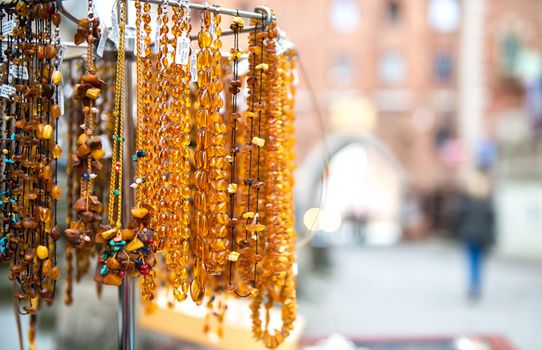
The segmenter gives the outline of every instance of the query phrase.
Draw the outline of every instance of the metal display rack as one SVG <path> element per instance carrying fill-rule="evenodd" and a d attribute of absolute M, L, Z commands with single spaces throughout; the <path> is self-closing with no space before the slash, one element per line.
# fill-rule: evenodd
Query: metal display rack
<path fill-rule="evenodd" d="M 118 333 L 118 350 L 135 350 L 135 281 L 127 276 L 125 276 L 122 284 L 119 288 Z M 254 11 L 247 11 L 221 7 L 217 5 L 210 5 L 178 1 L 168 1 L 169 6 L 187 6 L 192 10 L 208 10 L 215 13 L 231 16 L 237 16 L 249 19 L 262 19 L 261 29 L 265 29 L 275 19 L 270 8 L 265 6 L 259 6 L 255 7 Z M 55 0 L 58 11 L 67 19 L 77 25 L 78 19 L 64 7 L 63 0 Z M 128 93 L 126 100 L 126 115 L 133 115 L 133 108 L 132 93 Z M 129 182 L 135 173 L 134 165 L 128 161 L 129 165 L 124 173 L 125 181 Z M 131 88 L 133 84 L 132 78 L 132 65 L 128 64 L 126 70 L 126 84 Z M 126 202 L 124 216 L 128 217 L 130 208 L 134 199 L 129 196 L 125 196 Z M 129 118 L 126 128 L 126 132 L 129 136 L 134 133 L 135 126 Z M 144 2 L 161 5 L 164 1 L 156 0 L 141 0 Z M 73 48 L 85 48 L 86 44 L 77 46 L 72 43 L 63 43 L 67 46 Z M 249 32 L 259 28 L 252 26 L 248 26 L 241 32 Z M 227 36 L 235 34 L 232 30 L 222 31 L 222 36 Z M 126 150 L 125 154 L 129 159 L 129 155 L 134 153 L 133 150 Z M 134 59 L 134 55 L 127 55 L 127 59 Z M 197 36 L 191 36 L 191 40 L 197 39 Z M 133 147 L 128 142 L 125 147 Z"/>

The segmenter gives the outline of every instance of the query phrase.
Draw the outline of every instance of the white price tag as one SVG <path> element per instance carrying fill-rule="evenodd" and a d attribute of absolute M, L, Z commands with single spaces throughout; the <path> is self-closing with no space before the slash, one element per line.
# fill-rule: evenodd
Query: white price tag
<path fill-rule="evenodd" d="M 7 36 L 5 35 L 10 35 L 15 27 L 15 21 L 13 20 L 9 20 L 2 24 L 2 35 Z"/>
<path fill-rule="evenodd" d="M 119 33 L 119 25 L 118 20 L 115 14 L 113 12 L 112 17 L 112 26 L 111 30 L 110 37 L 115 44 L 118 49 Z"/>
<path fill-rule="evenodd" d="M 213 41 L 216 40 L 216 35 L 215 33 L 216 25 L 214 21 L 214 16 L 212 16 L 210 24 L 209 30 L 212 35 Z"/>
<path fill-rule="evenodd" d="M 13 94 L 16 92 L 16 88 L 12 86 L 4 84 L 0 87 L 0 97 L 4 98 L 9 99 L 11 94 Z"/>
<path fill-rule="evenodd" d="M 9 76 L 8 80 L 10 83 L 15 79 L 19 79 L 28 80 L 29 78 L 28 70 L 26 66 L 11 65 L 9 68 Z"/>
<path fill-rule="evenodd" d="M 60 87 L 58 95 L 58 103 L 60 108 L 61 114 L 62 117 L 65 113 L 65 100 L 64 91 L 63 87 Z"/>
<path fill-rule="evenodd" d="M 104 134 L 103 134 L 99 136 L 102 142 L 102 149 L 104 150 L 105 154 L 104 153 L 104 158 L 111 158 L 112 156 L 112 151 L 111 138 Z"/>
<path fill-rule="evenodd" d="M 286 51 L 286 47 L 282 44 L 282 42 L 279 37 L 279 40 L 276 41 L 276 54 L 279 55 L 285 52 Z"/>
<path fill-rule="evenodd" d="M 177 38 L 176 48 L 175 59 L 175 63 L 178 64 L 184 65 L 188 63 L 190 48 L 190 40 L 184 33 L 182 36 Z"/>
<path fill-rule="evenodd" d="M 103 57 L 103 55 L 107 41 L 108 35 L 109 37 L 110 29 L 108 28 L 104 28 L 101 35 L 97 48 L 97 50 L 96 52 L 99 57 Z"/>
<path fill-rule="evenodd" d="M 196 50 L 193 49 L 190 58 L 190 68 L 191 78 L 191 82 L 197 82 L 198 80 L 197 60 L 197 54 Z"/>
<path fill-rule="evenodd" d="M 159 53 L 160 43 L 160 22 L 158 22 L 158 24 L 155 30 L 154 44 L 153 51 L 154 54 L 158 54 Z"/>

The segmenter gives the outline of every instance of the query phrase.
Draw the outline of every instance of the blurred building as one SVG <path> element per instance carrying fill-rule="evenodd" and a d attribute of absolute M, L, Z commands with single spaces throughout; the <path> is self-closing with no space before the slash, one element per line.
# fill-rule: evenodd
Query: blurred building
<path fill-rule="evenodd" d="M 267 0 L 267 4 L 276 11 L 281 27 L 298 47 L 302 70 L 308 76 L 322 111 L 327 134 L 336 134 L 342 131 L 360 134 L 367 133 L 378 137 L 389 149 L 403 169 L 409 184 L 415 189 L 418 196 L 428 194 L 434 199 L 428 207 L 441 214 L 447 210 L 441 199 L 459 182 L 461 170 L 479 166 L 495 170 L 496 183 L 511 185 L 497 187 L 498 206 L 502 236 L 508 237 L 521 219 L 525 227 L 538 227 L 542 222 L 542 205 L 533 199 L 542 170 L 542 154 L 540 139 L 542 124 L 542 59 L 542 0 L 340 0 L 308 1 Z M 304 77 L 300 73 L 298 138 L 299 156 L 304 157 L 320 143 L 322 134 Z M 256 0 L 224 0 L 221 5 L 251 9 L 262 2 Z M 528 219 L 520 213 L 511 214 L 510 205 L 517 211 L 532 206 Z M 542 246 L 542 240 L 533 246 Z"/>
<path fill-rule="evenodd" d="M 366 0 L 291 1 L 271 0 L 266 3 L 273 8 L 280 19 L 281 27 L 298 47 L 302 65 L 309 77 L 325 116 L 327 131 L 345 130 L 373 133 L 380 137 L 395 155 L 405 169 L 411 182 L 418 188 L 430 190 L 445 181 L 450 175 L 439 152 L 444 150 L 448 138 L 453 136 L 457 107 L 457 71 L 460 10 L 459 2 L 454 0 L 427 0 L 417 1 L 395 0 L 378 1 Z M 306 154 L 319 140 L 318 124 L 307 92 L 304 78 L 300 77 L 301 85 L 299 103 L 300 114 L 299 135 L 300 154 Z M 224 5 L 252 8 L 258 1 L 225 1 Z"/>
<path fill-rule="evenodd" d="M 494 169 L 496 206 L 498 215 L 499 241 L 499 249 L 506 254 L 536 257 L 542 256 L 542 239 L 538 228 L 542 226 L 542 86 L 542 0 L 522 0 L 516 1 L 492 0 L 486 2 L 484 32 L 483 82 L 485 87 L 483 110 L 482 136 L 489 136 L 499 146 Z M 479 158 L 483 158 L 483 152 Z"/>

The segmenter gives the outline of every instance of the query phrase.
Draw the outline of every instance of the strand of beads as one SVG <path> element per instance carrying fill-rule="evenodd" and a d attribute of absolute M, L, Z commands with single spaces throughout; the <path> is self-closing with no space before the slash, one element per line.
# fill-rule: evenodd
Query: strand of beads
<path fill-rule="evenodd" d="M 117 58 L 117 69 L 115 91 L 115 110 L 113 114 L 115 126 L 113 137 L 113 171 L 110 178 L 109 215 L 109 229 L 97 235 L 97 242 L 103 244 L 100 258 L 99 272 L 96 276 L 96 280 L 104 284 L 120 286 L 123 278 L 127 273 L 131 278 L 149 274 L 155 263 L 153 250 L 151 246 L 153 233 L 145 228 L 150 218 L 148 213 L 141 214 L 132 210 L 132 219 L 128 224 L 126 229 L 122 229 L 123 195 L 123 144 L 125 140 L 124 133 L 125 87 L 125 37 L 127 17 L 127 0 L 121 0 L 121 17 L 119 25 L 119 52 Z"/>
<path fill-rule="evenodd" d="M 235 16 L 230 27 L 234 33 L 234 45 L 230 52 L 229 60 L 233 62 L 233 76 L 228 91 L 231 95 L 231 102 L 230 129 L 231 134 L 230 143 L 230 152 L 227 159 L 230 164 L 230 183 L 228 184 L 229 202 L 229 220 L 230 244 L 230 252 L 228 256 L 229 263 L 228 280 L 228 284 L 227 289 L 233 290 L 234 265 L 238 260 L 239 256 L 239 252 L 235 251 L 236 247 L 236 237 L 235 232 L 238 220 L 237 219 L 238 211 L 236 205 L 236 197 L 238 192 L 237 175 L 237 155 L 239 151 L 237 136 L 238 130 L 238 120 L 240 116 L 238 112 L 238 95 L 241 90 L 241 82 L 239 78 L 239 63 L 242 53 L 239 47 L 239 34 L 243 29 L 244 25 L 244 21 L 241 17 Z"/>
<path fill-rule="evenodd" d="M 120 262 L 121 271 L 127 272 L 130 277 L 143 276 L 143 280 L 148 276 L 152 277 L 151 273 L 156 263 L 154 244 L 154 232 L 150 228 L 151 214 L 149 210 L 150 206 L 146 204 L 140 203 L 141 197 L 136 190 L 136 206 L 130 209 L 130 213 L 131 217 L 125 230 L 123 230 L 121 235 L 127 243 L 124 250 L 127 259 Z M 138 107 L 137 105 L 138 124 L 136 127 L 136 154 L 131 157 L 136 160 L 145 158 L 146 153 L 142 149 L 142 143 L 141 118 L 142 107 L 139 98 L 143 92 L 142 87 L 138 86 Z M 123 134 L 123 127 L 124 119 L 122 115 L 125 91 L 124 82 L 124 70 L 125 62 L 120 61 L 123 68 L 120 73 L 122 74 L 121 102 L 119 109 L 121 124 L 120 132 Z M 136 167 L 136 179 L 130 187 L 137 189 L 139 184 L 143 183 L 140 162 Z M 138 61 L 138 76 L 141 77 L 142 64 Z M 122 29 L 125 30 L 126 24 L 126 11 L 124 13 Z M 138 28 L 139 32 L 138 39 L 141 34 L 141 22 L 139 19 Z M 137 18 L 141 18 L 141 3 L 138 7 L 139 14 Z M 125 31 L 123 32 L 122 45 L 125 46 Z M 137 46 L 138 57 L 141 56 L 141 47 Z M 142 295 L 148 295 L 147 299 L 150 300 L 151 295 L 146 294 L 144 290 Z M 140 45 L 139 39 L 135 44 Z M 123 159 L 122 152 L 119 159 Z M 124 55 L 119 59 L 124 60 Z M 118 215 L 121 215 L 120 210 Z"/>
<path fill-rule="evenodd" d="M 207 278 L 207 273 L 205 269 L 205 261 L 209 247 L 207 241 L 209 233 L 209 200 L 208 196 L 210 192 L 208 158 L 211 145 L 210 114 L 214 103 L 211 91 L 212 50 L 213 34 L 211 30 L 211 12 L 205 9 L 202 13 L 202 24 L 198 39 L 198 43 L 200 50 L 197 56 L 198 82 L 199 89 L 197 99 L 199 107 L 197 112 L 195 125 L 196 129 L 196 149 L 194 155 L 195 167 L 194 180 L 196 189 L 194 195 L 194 229 L 195 233 L 193 251 L 195 255 L 193 278 L 190 287 L 191 298 L 196 304 L 201 305 L 205 294 Z"/>
<path fill-rule="evenodd" d="M 151 23 L 151 6 L 148 2 L 137 6 L 138 12 L 137 17 L 140 23 L 137 27 L 139 31 L 137 43 L 143 43 L 138 46 L 137 60 L 139 65 L 137 86 L 141 88 L 138 100 L 137 144 L 136 149 L 137 169 L 136 182 L 137 186 L 136 207 L 132 211 L 133 217 L 151 215 L 150 221 L 141 228 L 152 232 L 156 221 L 152 205 L 155 191 L 155 175 L 153 165 L 153 160 L 156 156 L 154 149 L 157 139 L 155 124 L 153 92 L 153 78 L 154 67 L 151 46 Z M 149 274 L 142 277 L 142 296 L 145 301 L 154 301 L 156 286 L 156 272 L 152 269 Z M 152 249 L 156 251 L 156 239 L 151 243 Z"/>
<path fill-rule="evenodd" d="M 152 171 L 147 182 L 151 182 L 153 188 L 151 202 L 152 207 L 156 208 L 156 212 L 153 216 L 151 224 L 155 231 L 156 236 L 155 243 L 158 251 L 162 251 L 167 238 L 168 230 L 167 224 L 168 194 L 167 188 L 169 179 L 165 167 L 168 165 L 163 162 L 168 158 L 168 130 L 167 115 L 169 92 L 167 78 L 168 60 L 168 34 L 169 30 L 168 23 L 168 0 L 164 0 L 157 8 L 157 13 L 158 23 L 157 30 L 158 32 L 157 37 L 159 44 L 154 50 L 158 50 L 156 60 L 155 73 L 156 77 L 152 95 L 154 99 L 153 120 L 153 126 L 156 130 L 156 137 L 153 148 L 152 163 Z"/>
<path fill-rule="evenodd" d="M 95 245 L 95 236 L 102 217 L 103 205 L 93 191 L 93 182 L 103 165 L 100 161 L 105 154 L 100 137 L 94 133 L 96 115 L 98 111 L 95 106 L 97 100 L 105 86 L 105 82 L 97 76 L 94 61 L 93 42 L 98 39 L 100 32 L 99 25 L 100 19 L 94 16 L 92 0 L 88 0 L 88 15 L 86 19 L 79 20 L 74 42 L 78 45 L 86 41 L 88 46 L 86 57 L 86 73 L 81 77 L 80 82 L 74 89 L 74 99 L 81 102 L 84 117 L 84 121 L 81 127 L 84 131 L 78 137 L 76 143 L 76 151 L 70 158 L 71 166 L 78 174 L 80 181 L 80 192 L 79 197 L 73 204 L 73 210 L 76 214 L 78 220 L 72 220 L 65 231 L 65 235 L 69 243 L 75 248 L 77 257 L 86 256 L 92 251 Z"/>
<path fill-rule="evenodd" d="M 225 170 L 227 152 L 225 147 L 226 141 L 226 126 L 220 111 L 223 107 L 224 103 L 220 95 L 224 87 L 222 80 L 221 53 L 222 43 L 220 39 L 221 31 L 220 26 L 221 16 L 217 14 L 212 17 L 212 36 L 214 40 L 210 48 L 211 62 L 209 93 L 211 104 L 209 114 L 210 121 L 208 130 L 211 144 L 208 150 L 208 166 L 209 188 L 207 201 L 209 208 L 209 231 L 207 240 L 208 248 L 205 258 L 205 269 L 208 274 L 216 276 L 221 275 L 226 265 L 229 252 L 229 241 L 227 225 L 229 221 L 228 213 L 228 189 L 227 174 Z"/>
<path fill-rule="evenodd" d="M 290 194 L 293 190 L 293 179 L 291 175 L 293 168 L 293 144 L 290 140 L 293 131 L 292 114 L 289 110 L 290 106 L 283 106 L 289 92 L 289 84 L 290 80 L 288 67 L 283 63 L 280 69 L 276 49 L 276 40 L 278 35 L 274 22 L 269 27 L 267 33 L 268 37 L 265 41 L 264 56 L 268 66 L 265 76 L 266 106 L 266 129 L 269 134 L 266 146 L 265 168 L 267 176 L 275 181 L 267 181 L 265 187 L 265 217 L 267 228 L 267 242 L 266 253 L 262 263 L 260 287 L 260 293 L 254 300 L 251 307 L 253 314 L 253 330 L 255 338 L 262 339 L 267 348 L 276 348 L 286 339 L 293 328 L 296 315 L 295 279 L 293 273 L 293 265 L 295 261 L 295 233 L 293 227 L 293 198 Z M 270 310 L 274 304 L 280 304 L 282 308 L 282 327 L 271 332 L 269 328 Z M 262 327 L 260 315 L 260 309 L 264 298 L 268 300 L 265 304 L 266 314 L 266 324 Z"/>
<path fill-rule="evenodd" d="M 128 230 L 122 230 L 122 206 L 123 196 L 122 179 L 123 175 L 124 109 L 125 60 L 125 37 L 126 15 L 126 2 L 121 0 L 120 5 L 119 40 L 116 69 L 115 90 L 115 105 L 113 115 L 114 128 L 112 138 L 112 164 L 113 168 L 110 177 L 109 187 L 108 220 L 109 225 L 105 231 L 100 231 L 96 237 L 96 242 L 102 245 L 99 260 L 98 270 L 95 277 L 95 281 L 108 285 L 120 286 L 127 269 L 127 264 L 120 265 L 129 260 L 126 247 L 128 238 L 133 238 L 132 232 Z"/>
<path fill-rule="evenodd" d="M 168 165 L 168 171 L 172 179 L 171 197 L 169 219 L 170 232 L 167 238 L 164 251 L 168 272 L 168 286 L 172 288 L 173 292 L 172 296 L 180 303 L 187 298 L 189 289 L 188 276 L 188 267 L 190 256 L 190 250 L 189 241 L 191 234 L 189 226 L 190 222 L 190 205 L 189 200 L 191 193 L 189 186 L 190 176 L 189 149 L 191 125 L 187 117 L 187 99 L 183 95 L 189 88 L 190 79 L 189 54 L 189 43 L 190 22 L 189 9 L 184 7 L 174 7 L 172 33 L 176 39 L 172 41 L 173 49 L 175 56 L 171 66 L 171 73 L 172 79 L 170 87 L 172 102 L 169 110 L 170 114 L 169 120 L 173 134 L 170 136 L 171 160 Z"/>
<path fill-rule="evenodd" d="M 181 280 L 181 291 L 179 301 L 187 296 L 189 291 L 188 274 L 188 266 L 192 257 L 189 240 L 192 236 L 192 231 L 191 227 L 192 221 L 192 201 L 191 177 L 192 167 L 190 161 L 190 150 L 192 126 L 191 113 L 190 115 L 191 103 L 190 84 L 192 79 L 191 70 L 192 61 L 182 67 L 184 74 L 181 75 L 181 87 L 180 91 L 181 110 L 179 123 L 180 127 L 182 145 L 180 150 L 182 159 L 179 167 L 182 172 L 180 178 L 182 218 L 181 219 L 183 226 L 181 230 L 181 236 L 183 240 L 181 252 L 181 270 L 179 276 Z M 192 28 L 191 24 L 190 9 L 186 6 L 184 12 L 185 19 L 181 25 L 181 30 L 188 38 Z"/>
<path fill-rule="evenodd" d="M 18 281 L 18 290 L 16 295 L 20 301 L 26 301 L 27 305 L 23 307 L 26 313 L 36 314 L 39 306 L 39 298 L 51 304 L 54 294 L 56 281 L 60 276 L 60 268 L 56 264 L 56 241 L 60 236 L 58 230 L 54 225 L 57 217 L 53 215 L 59 193 L 56 183 L 55 158 L 60 150 L 54 134 L 57 119 L 60 115 L 55 103 L 55 94 L 62 79 L 60 74 L 55 69 L 58 51 L 52 30 L 61 23 L 54 4 L 27 4 L 19 2 L 10 10 L 17 25 L 11 32 L 6 34 L 11 42 L 11 51 L 7 58 L 6 83 L 14 85 L 13 93 L 2 96 L 8 99 L 10 114 L 3 119 L 13 121 L 4 132 L 10 136 L 4 140 L 3 159 L 6 182 L 1 201 L 4 206 L 4 244 L 1 248 L 3 255 L 11 257 L 11 268 L 10 279 Z"/>
<path fill-rule="evenodd" d="M 259 213 L 259 200 L 254 193 L 258 193 L 262 183 L 256 179 L 260 163 L 257 156 L 260 148 L 257 144 L 264 146 L 264 140 L 259 136 L 260 108 L 263 97 L 262 90 L 262 72 L 259 68 L 263 61 L 263 33 L 261 29 L 261 21 L 253 20 L 254 30 L 249 35 L 249 72 L 247 80 L 249 99 L 247 111 L 243 113 L 243 121 L 241 125 L 244 132 L 242 133 L 241 164 L 239 178 L 241 183 L 240 190 L 241 194 L 239 204 L 238 212 L 242 213 L 237 228 L 237 235 L 240 242 L 240 249 L 239 264 L 237 264 L 237 270 L 239 282 L 238 287 L 230 286 L 230 290 L 238 295 L 246 296 L 257 293 L 256 281 L 257 271 L 255 267 L 261 257 L 259 253 L 261 244 L 258 235 L 253 233 L 255 228 L 259 230 L 263 227 L 259 223 L 261 213 Z"/>
<path fill-rule="evenodd" d="M 57 264 L 56 253 L 56 241 L 61 236 L 56 224 L 56 202 L 61 196 L 56 180 L 56 159 L 62 154 L 55 133 L 60 112 L 58 101 L 58 90 L 63 78 L 58 71 L 58 40 L 60 17 L 53 3 L 37 3 L 11 2 L 0 5 L 2 24 L 1 40 L 6 42 L 7 49 L 2 64 L 2 83 L 1 96 L 3 100 L 2 179 L 2 191 L 0 195 L 0 204 L 2 208 L 2 228 L 0 232 L 0 261 L 10 261 L 9 279 L 13 281 L 17 312 L 24 314 L 31 314 L 28 340 L 31 348 L 35 347 L 37 312 L 42 301 L 51 304 L 55 293 L 56 281 L 60 276 L 60 268 Z"/>
<path fill-rule="evenodd" d="M 68 122 L 67 131 L 67 151 L 68 159 L 72 159 L 75 154 L 75 140 L 77 129 L 80 122 L 81 113 L 80 109 L 75 106 L 73 102 L 72 95 L 66 95 L 67 101 L 65 108 Z M 74 181 L 73 163 L 69 160 L 66 165 L 66 175 L 67 180 L 66 185 L 66 210 L 67 212 L 65 222 L 69 226 L 73 219 L 73 200 L 78 190 L 78 181 Z M 64 301 L 67 306 L 73 303 L 73 281 L 74 259 L 74 249 L 72 245 L 68 244 L 65 250 L 66 279 L 65 284 L 65 296 Z M 69 69 L 71 75 L 76 69 L 76 62 L 70 60 Z M 73 82 L 70 78 L 70 90 L 73 90 Z"/>

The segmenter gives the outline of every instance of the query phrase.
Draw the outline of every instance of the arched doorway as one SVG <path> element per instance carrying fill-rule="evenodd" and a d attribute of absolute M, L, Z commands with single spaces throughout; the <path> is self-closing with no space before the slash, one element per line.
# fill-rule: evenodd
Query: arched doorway
<path fill-rule="evenodd" d="M 296 196 L 298 231 L 302 233 L 311 230 L 317 230 L 315 240 L 331 241 L 335 243 L 350 242 L 354 239 L 376 245 L 397 243 L 401 236 L 402 202 L 406 184 L 404 172 L 398 162 L 386 146 L 377 137 L 364 133 L 356 133 L 338 132 L 327 136 L 326 141 L 315 147 L 302 163 L 297 173 Z"/>

